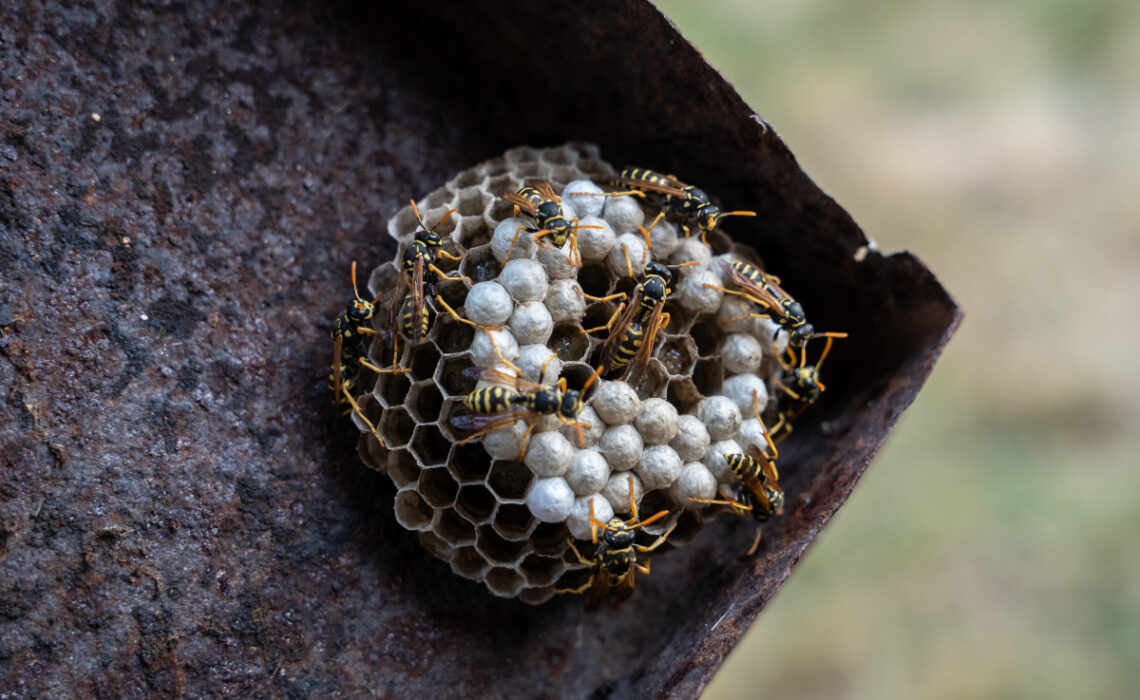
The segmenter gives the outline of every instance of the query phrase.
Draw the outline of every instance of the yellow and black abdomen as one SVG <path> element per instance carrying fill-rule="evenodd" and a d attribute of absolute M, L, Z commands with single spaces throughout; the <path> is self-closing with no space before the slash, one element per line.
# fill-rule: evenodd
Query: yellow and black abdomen
<path fill-rule="evenodd" d="M 519 395 L 507 388 L 499 386 L 489 386 L 471 392 L 464 401 L 465 406 L 473 412 L 485 414 L 501 412 L 513 408 Z"/>
<path fill-rule="evenodd" d="M 645 327 L 638 319 L 628 325 L 619 344 L 615 350 L 607 368 L 607 373 L 614 373 L 626 367 L 638 353 L 645 339 Z"/>

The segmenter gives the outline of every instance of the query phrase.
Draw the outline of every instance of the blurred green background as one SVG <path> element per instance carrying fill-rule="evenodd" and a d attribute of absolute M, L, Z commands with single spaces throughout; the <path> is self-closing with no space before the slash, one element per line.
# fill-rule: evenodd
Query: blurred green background
<path fill-rule="evenodd" d="M 783 137 L 810 176 L 853 215 L 884 252 L 910 249 L 933 268 L 967 315 L 928 384 L 844 507 L 715 678 L 705 698 L 1139 698 L 1140 690 L 1140 367 L 1136 300 L 1140 299 L 1140 4 L 1134 0 L 837 3 L 808 0 L 664 0 L 658 4 Z"/>

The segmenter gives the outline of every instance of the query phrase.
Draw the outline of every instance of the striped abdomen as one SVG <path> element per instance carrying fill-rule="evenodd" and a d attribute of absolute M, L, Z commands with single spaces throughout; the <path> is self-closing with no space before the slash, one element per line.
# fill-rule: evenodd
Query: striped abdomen
<path fill-rule="evenodd" d="M 628 324 L 624 336 L 614 351 L 606 373 L 616 372 L 626 367 L 638 353 L 645 339 L 645 327 L 638 319 Z"/>
<path fill-rule="evenodd" d="M 499 386 L 489 386 L 474 391 L 468 395 L 464 401 L 465 406 L 473 412 L 483 414 L 500 412 L 512 408 L 516 403 L 519 395 L 507 388 Z"/>
<path fill-rule="evenodd" d="M 638 181 L 653 185 L 664 187 L 670 187 L 672 186 L 667 176 L 645 168 L 625 167 L 619 174 L 618 179 L 632 185 Z"/>
<path fill-rule="evenodd" d="M 404 337 L 411 339 L 416 337 L 417 321 L 412 294 L 408 292 L 402 303 L 400 313 L 400 330 Z M 429 330 L 431 319 L 431 311 L 427 304 L 422 304 L 418 320 L 418 337 L 422 338 L 426 336 Z"/>

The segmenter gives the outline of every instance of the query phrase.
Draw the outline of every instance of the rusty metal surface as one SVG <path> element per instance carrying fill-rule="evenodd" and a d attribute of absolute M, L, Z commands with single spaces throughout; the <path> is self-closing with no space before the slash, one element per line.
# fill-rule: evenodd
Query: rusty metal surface
<path fill-rule="evenodd" d="M 896 418 L 912 399 L 959 321 L 958 309 L 927 270 L 909 254 L 852 260 L 864 237 L 850 218 L 800 171 L 789 151 L 655 9 L 644 2 L 503 3 L 480 9 L 458 1 L 359 7 L 353 3 L 48 3 L 10 2 L 0 18 L 0 642 L 0 691 L 23 697 L 265 696 L 638 697 L 697 694 L 855 484 Z M 824 327 L 853 332 L 829 362 L 827 395 L 782 449 L 788 505 L 754 560 L 738 558 L 754 533 L 746 522 L 714 522 L 690 546 L 660 557 L 627 606 L 586 616 L 575 598 L 534 608 L 495 598 L 449 572 L 393 521 L 391 484 L 357 463 L 354 428 L 333 412 L 324 383 L 328 322 L 345 298 L 351 259 L 367 268 L 391 256 L 382 224 L 402 203 L 511 144 L 549 145 L 573 139 L 598 142 L 606 159 L 673 171 L 759 216 L 730 228 L 758 248 Z"/>

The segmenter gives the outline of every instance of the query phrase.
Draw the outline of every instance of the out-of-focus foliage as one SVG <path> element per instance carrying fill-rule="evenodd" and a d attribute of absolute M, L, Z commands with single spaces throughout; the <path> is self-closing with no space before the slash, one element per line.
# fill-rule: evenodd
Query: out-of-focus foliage
<path fill-rule="evenodd" d="M 1123 0 L 960 3 L 689 2 L 666 0 L 659 5 L 785 139 L 811 177 L 848 209 L 884 251 L 909 249 L 925 260 L 964 307 L 966 320 L 922 394 L 842 512 L 715 679 L 707 698 L 1140 698 L 1140 365 L 1135 358 L 1140 339 L 1134 303 L 1140 292 L 1140 4 Z"/>

